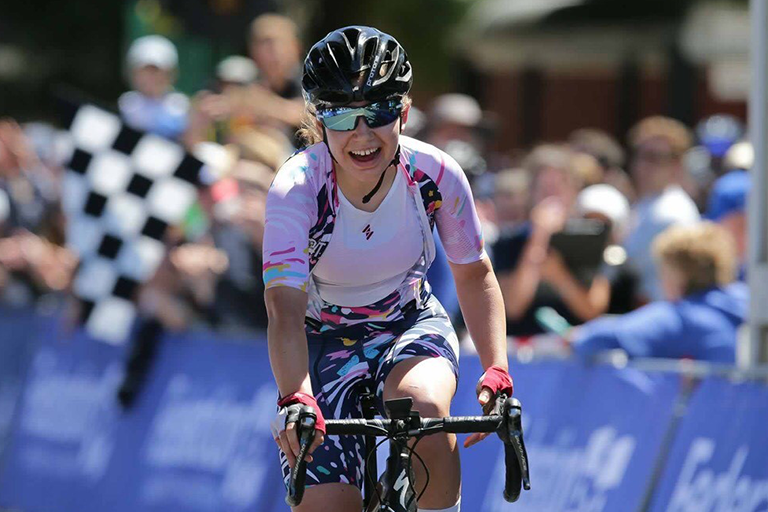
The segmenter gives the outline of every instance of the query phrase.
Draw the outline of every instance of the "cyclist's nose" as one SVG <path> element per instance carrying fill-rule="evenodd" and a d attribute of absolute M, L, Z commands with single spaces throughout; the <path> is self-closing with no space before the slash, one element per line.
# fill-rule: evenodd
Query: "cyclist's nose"
<path fill-rule="evenodd" d="M 358 135 L 366 136 L 371 130 L 366 121 L 364 116 L 359 116 L 356 121 L 356 126 L 354 132 Z"/>

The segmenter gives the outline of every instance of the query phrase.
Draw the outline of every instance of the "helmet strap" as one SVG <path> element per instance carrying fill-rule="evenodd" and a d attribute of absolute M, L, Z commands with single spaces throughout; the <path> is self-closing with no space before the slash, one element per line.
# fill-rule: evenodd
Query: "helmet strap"
<path fill-rule="evenodd" d="M 323 142 L 326 146 L 329 154 L 334 162 L 338 163 L 338 162 L 335 158 L 332 153 L 329 145 L 327 139 L 326 129 L 324 125 L 321 124 L 323 133 Z"/>
<path fill-rule="evenodd" d="M 362 203 L 367 204 L 378 191 L 382 185 L 384 177 L 389 167 L 394 165 L 396 170 L 400 157 L 400 146 L 398 143 L 397 149 L 393 158 L 390 162 L 385 168 L 382 172 L 378 181 L 376 185 L 367 195 L 362 198 Z"/>

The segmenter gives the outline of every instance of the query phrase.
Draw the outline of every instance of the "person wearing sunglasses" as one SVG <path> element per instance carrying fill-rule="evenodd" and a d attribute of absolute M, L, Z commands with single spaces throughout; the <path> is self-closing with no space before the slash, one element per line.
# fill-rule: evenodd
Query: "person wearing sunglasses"
<path fill-rule="evenodd" d="M 362 438 L 324 436 L 324 419 L 361 417 L 359 394 L 364 388 L 374 391 L 381 414 L 384 400 L 410 395 L 422 417 L 448 416 L 458 377 L 459 343 L 447 314 L 431 292 L 425 276 L 436 252 L 432 229 L 436 226 L 450 262 L 463 314 L 485 370 L 478 384 L 478 400 L 487 412 L 498 392 L 513 393 L 507 364 L 504 309 L 499 286 L 483 246 L 480 225 L 467 180 L 460 166 L 446 154 L 431 145 L 401 135 L 409 110 L 413 70 L 404 49 L 393 37 L 370 27 L 352 26 L 333 31 L 311 48 L 304 62 L 302 85 L 306 107 L 303 135 L 310 145 L 290 158 L 278 172 L 268 194 L 263 254 L 270 358 L 280 397 L 272 432 L 279 446 L 284 477 L 295 463 L 299 447 L 293 418 L 296 408 L 309 404 L 318 413 L 317 431 L 307 472 L 307 492 L 297 511 L 308 512 L 328 509 L 343 512 L 361 510 L 364 447 Z M 460 468 L 455 435 L 426 436 L 415 449 L 429 469 L 429 486 L 418 501 L 419 510 L 459 511 L 460 504 Z M 417 491 L 425 488 L 426 474 L 420 464 L 414 464 Z M 464 443 L 467 447 L 485 437 L 475 434 Z"/>

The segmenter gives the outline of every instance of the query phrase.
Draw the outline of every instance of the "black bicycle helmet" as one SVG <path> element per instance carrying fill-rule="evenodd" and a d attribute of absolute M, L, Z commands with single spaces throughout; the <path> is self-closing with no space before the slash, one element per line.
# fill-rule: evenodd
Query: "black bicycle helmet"
<path fill-rule="evenodd" d="M 302 84 L 305 100 L 316 106 L 341 106 L 357 101 L 381 101 L 402 96 L 409 92 L 412 82 L 412 68 L 405 51 L 395 38 L 372 27 L 360 26 L 350 26 L 332 31 L 311 48 L 304 62 Z"/>

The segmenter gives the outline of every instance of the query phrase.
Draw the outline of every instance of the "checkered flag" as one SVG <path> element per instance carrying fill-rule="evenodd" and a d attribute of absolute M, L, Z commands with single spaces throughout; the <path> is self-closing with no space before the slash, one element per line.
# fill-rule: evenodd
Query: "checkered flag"
<path fill-rule="evenodd" d="M 152 277 L 165 255 L 164 235 L 169 226 L 179 223 L 196 200 L 202 162 L 186 153 L 180 145 L 161 137 L 136 131 L 127 126 L 115 115 L 91 105 L 71 106 L 65 118 L 71 141 L 71 154 L 66 164 L 63 191 L 63 206 L 68 219 L 67 245 L 80 257 L 80 265 L 73 283 L 73 293 L 82 303 L 81 318 L 85 328 L 95 337 L 114 344 L 125 342 L 136 316 L 135 298 L 139 285 Z"/>

